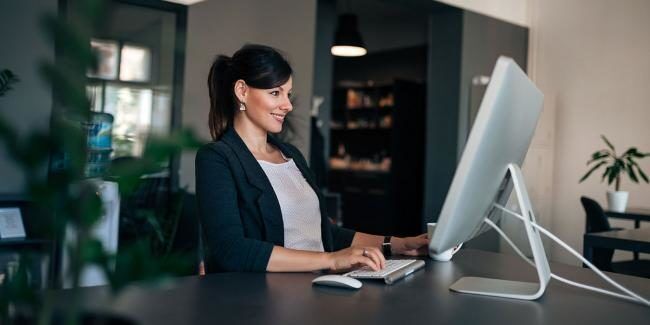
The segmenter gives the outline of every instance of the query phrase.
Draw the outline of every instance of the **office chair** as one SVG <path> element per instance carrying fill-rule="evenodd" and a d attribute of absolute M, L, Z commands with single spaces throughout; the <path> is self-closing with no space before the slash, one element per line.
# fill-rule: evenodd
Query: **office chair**
<path fill-rule="evenodd" d="M 336 192 L 330 192 L 324 189 L 323 193 L 326 203 L 326 210 L 330 219 L 330 222 L 339 226 L 343 226 L 343 219 L 341 205 L 341 194 Z"/>
<path fill-rule="evenodd" d="M 181 254 L 191 259 L 192 265 L 191 269 L 188 269 L 186 275 L 195 275 L 201 273 L 202 251 L 202 246 L 200 234 L 200 225 L 198 216 L 196 195 L 188 192 L 183 191 L 183 195 L 181 213 L 176 225 L 174 234 L 172 235 L 171 242 L 170 253 Z"/>
<path fill-rule="evenodd" d="M 614 249 L 602 248 L 593 248 L 593 254 L 592 263 L 601 270 L 643 277 L 650 278 L 650 260 L 634 260 L 628 261 L 612 262 L 612 258 L 614 253 Z M 615 230 L 621 230 L 624 228 L 614 228 L 610 226 L 607 216 L 599 203 L 592 199 L 582 196 L 580 200 L 586 213 L 586 233 L 597 232 L 601 232 Z"/>

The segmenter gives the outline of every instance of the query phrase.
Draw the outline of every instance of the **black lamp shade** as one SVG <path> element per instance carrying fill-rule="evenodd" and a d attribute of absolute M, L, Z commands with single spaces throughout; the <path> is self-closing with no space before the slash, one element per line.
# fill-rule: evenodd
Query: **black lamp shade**
<path fill-rule="evenodd" d="M 340 56 L 358 56 L 365 55 L 366 53 L 365 45 L 358 30 L 357 16 L 352 14 L 344 14 L 339 16 L 335 37 L 335 41 L 332 47 L 332 54 Z"/>

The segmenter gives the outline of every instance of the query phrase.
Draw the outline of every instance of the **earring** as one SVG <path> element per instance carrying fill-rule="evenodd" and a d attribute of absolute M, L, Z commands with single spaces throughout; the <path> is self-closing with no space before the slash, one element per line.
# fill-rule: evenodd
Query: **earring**
<path fill-rule="evenodd" d="M 245 104 L 242 102 L 240 102 L 239 110 L 241 111 L 245 111 L 246 109 Z"/>

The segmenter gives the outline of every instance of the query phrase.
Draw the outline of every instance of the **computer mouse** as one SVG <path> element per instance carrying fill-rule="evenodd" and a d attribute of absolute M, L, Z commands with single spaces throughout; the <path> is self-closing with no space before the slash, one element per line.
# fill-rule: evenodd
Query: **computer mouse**
<path fill-rule="evenodd" d="M 312 280 L 312 284 L 316 284 L 321 285 L 339 287 L 353 289 L 358 289 L 362 287 L 362 282 L 356 279 L 341 275 L 324 275 L 316 278 Z"/>

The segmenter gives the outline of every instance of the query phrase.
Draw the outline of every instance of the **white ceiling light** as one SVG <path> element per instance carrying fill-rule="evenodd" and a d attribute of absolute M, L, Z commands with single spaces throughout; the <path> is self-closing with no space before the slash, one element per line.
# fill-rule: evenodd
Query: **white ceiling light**
<path fill-rule="evenodd" d="M 356 46 L 335 45 L 331 47 L 331 53 L 336 56 L 349 57 L 355 57 L 362 56 L 366 54 L 367 54 L 367 50 L 365 48 Z"/>
<path fill-rule="evenodd" d="M 337 26 L 334 43 L 331 49 L 331 53 L 336 56 L 355 57 L 366 55 L 367 51 L 365 45 L 358 29 L 357 16 L 353 14 L 343 14 L 338 17 Z"/>
<path fill-rule="evenodd" d="M 163 0 L 169 2 L 176 3 L 189 6 L 190 5 L 200 2 L 205 1 L 203 0 Z"/>

